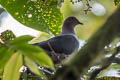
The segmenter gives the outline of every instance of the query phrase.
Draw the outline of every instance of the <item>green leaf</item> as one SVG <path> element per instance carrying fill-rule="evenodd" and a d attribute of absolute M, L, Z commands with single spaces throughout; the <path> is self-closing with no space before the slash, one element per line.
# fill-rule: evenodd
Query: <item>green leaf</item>
<path fill-rule="evenodd" d="M 45 32 L 49 32 L 50 31 L 54 34 L 56 35 L 59 34 L 59 33 L 61 29 L 61 25 L 63 20 L 63 16 L 60 11 L 61 10 L 57 8 L 57 0 L 0 0 L 0 4 L 11 14 L 14 18 L 23 24 L 34 29 L 40 30 Z"/>
<path fill-rule="evenodd" d="M 120 0 L 114 0 L 114 2 L 116 6 L 120 6 Z"/>
<path fill-rule="evenodd" d="M 43 33 L 39 33 L 41 34 L 31 40 L 29 43 L 32 44 L 36 43 L 47 40 L 51 37 L 49 34 L 42 32 Z"/>
<path fill-rule="evenodd" d="M 4 67 L 6 63 L 12 55 L 13 53 L 13 51 L 7 48 L 0 46 L 0 69 L 4 69 L 2 68 Z"/>
<path fill-rule="evenodd" d="M 10 44 L 17 44 L 15 45 L 21 44 L 28 43 L 28 41 L 29 41 L 33 38 L 31 36 L 27 35 L 23 36 L 21 36 L 14 39 L 16 40 L 11 41 Z"/>
<path fill-rule="evenodd" d="M 42 72 L 39 71 L 41 70 L 38 70 L 38 66 L 31 60 L 29 58 L 25 57 L 25 60 L 26 64 L 30 70 L 34 73 L 38 75 L 44 80 L 46 80 L 45 74 L 44 76 Z"/>
<path fill-rule="evenodd" d="M 22 45 L 16 45 L 17 50 L 21 51 L 24 55 L 28 56 L 29 58 L 33 60 L 40 65 L 46 67 L 51 67 L 49 68 L 54 69 L 54 66 L 50 58 L 41 48 L 37 47 L 33 47 L 32 45 L 24 44 Z"/>
<path fill-rule="evenodd" d="M 8 62 L 5 67 L 3 77 L 4 75 L 3 80 L 19 80 L 20 76 L 21 73 L 19 71 L 22 65 L 22 55 L 18 53 L 15 53 Z"/>
<path fill-rule="evenodd" d="M 0 69 L 0 80 L 2 78 L 3 74 L 3 69 Z"/>
<path fill-rule="evenodd" d="M 54 69 L 54 66 L 52 61 L 48 55 L 39 47 L 28 44 L 27 43 L 26 41 L 32 38 L 28 37 L 30 36 L 26 37 L 28 36 L 23 36 L 21 37 L 14 39 L 16 40 L 10 41 L 12 42 L 8 45 L 13 49 L 19 51 L 19 52 L 24 54 L 24 55 L 28 57 L 40 65 L 46 67 L 51 67 L 49 68 Z"/>

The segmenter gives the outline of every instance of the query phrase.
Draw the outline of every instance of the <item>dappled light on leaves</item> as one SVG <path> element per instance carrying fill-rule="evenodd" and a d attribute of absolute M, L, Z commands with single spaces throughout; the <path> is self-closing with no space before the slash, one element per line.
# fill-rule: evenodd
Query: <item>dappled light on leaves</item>
<path fill-rule="evenodd" d="M 57 1 L 53 0 L 44 0 L 46 1 L 42 0 L 9 0 L 3 1 L 5 0 L 0 0 L 1 5 L 5 8 L 6 8 L 7 11 L 16 19 L 23 24 L 34 29 L 41 30 L 39 31 L 49 32 L 47 33 L 51 32 L 55 35 L 59 34 L 60 32 L 63 18 L 61 12 L 60 14 L 60 9 L 57 8 Z"/>

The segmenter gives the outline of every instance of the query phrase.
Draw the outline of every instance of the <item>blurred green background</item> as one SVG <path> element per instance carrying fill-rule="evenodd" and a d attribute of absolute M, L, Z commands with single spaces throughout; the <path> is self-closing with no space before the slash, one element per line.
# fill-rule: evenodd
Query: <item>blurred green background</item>
<path fill-rule="evenodd" d="M 78 35 L 79 39 L 86 40 L 100 27 L 101 27 L 101 26 L 106 20 L 108 16 L 111 16 L 109 15 L 113 13 L 116 8 L 116 7 L 113 0 L 109 1 L 111 0 L 93 0 L 89 1 L 90 6 L 92 7 L 91 10 L 92 11 L 87 12 L 87 13 L 86 15 L 84 10 L 86 10 L 87 9 L 86 0 L 81 1 L 73 4 L 68 0 L 65 0 L 65 1 L 61 8 L 61 12 L 63 13 L 64 17 L 65 18 L 69 16 L 75 16 L 83 23 L 85 24 L 83 25 L 81 25 L 77 26 L 75 30 L 76 30 L 76 34 Z"/>

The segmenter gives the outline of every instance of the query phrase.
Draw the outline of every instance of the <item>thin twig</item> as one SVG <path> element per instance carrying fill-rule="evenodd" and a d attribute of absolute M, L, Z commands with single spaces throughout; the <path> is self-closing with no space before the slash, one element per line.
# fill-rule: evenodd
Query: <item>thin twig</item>
<path fill-rule="evenodd" d="M 51 45 L 49 41 L 48 40 L 48 45 L 52 52 L 55 53 L 55 52 Z"/>
<path fill-rule="evenodd" d="M 89 1 L 91 0 L 87 1 L 89 0 L 86 0 L 87 4 L 86 2 L 87 7 L 88 8 L 84 10 L 86 15 L 88 12 L 89 11 L 91 11 L 91 7 L 92 8 L 90 4 L 89 5 Z"/>

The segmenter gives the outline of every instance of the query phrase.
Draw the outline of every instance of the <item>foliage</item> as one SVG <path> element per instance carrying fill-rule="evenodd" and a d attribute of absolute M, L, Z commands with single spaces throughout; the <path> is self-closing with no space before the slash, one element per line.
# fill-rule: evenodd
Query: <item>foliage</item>
<path fill-rule="evenodd" d="M 6 63 L 12 55 L 13 53 L 14 52 L 10 49 L 0 46 L 0 69 L 3 69 Z"/>
<path fill-rule="evenodd" d="M 14 39 L 15 37 L 13 33 L 10 31 L 8 30 L 6 31 L 2 33 L 1 32 L 0 39 L 1 39 L 0 44 L 0 60 L 1 58 L 0 62 L 1 66 L 0 64 L 0 69 L 4 68 L 4 66 L 9 59 L 12 55 L 14 52 L 10 49 L 9 49 L 7 45 L 3 45 L 7 43 L 5 42 L 9 42 L 9 41 Z M 3 55 L 3 53 L 4 53 L 4 54 Z"/>
<path fill-rule="evenodd" d="M 28 42 L 31 44 L 38 43 L 42 41 L 44 41 L 50 38 L 51 36 L 48 34 L 43 32 L 39 34 L 38 37 L 33 38 L 31 41 Z"/>
<path fill-rule="evenodd" d="M 38 69 L 37 63 L 36 65 L 32 60 L 28 59 L 30 58 L 25 57 L 25 60 L 26 64 L 31 71 L 39 76 L 44 79 L 46 79 L 46 77 L 42 74 L 44 73 L 41 73 Z"/>
<path fill-rule="evenodd" d="M 61 26 L 63 19 L 63 17 L 61 13 L 60 14 L 60 9 L 57 8 L 57 0 L 0 0 L 0 4 L 11 14 L 14 18 L 23 24 L 34 29 L 35 29 L 49 33 L 50 32 L 51 32 L 55 35 L 59 34 L 60 32 Z"/>
<path fill-rule="evenodd" d="M 3 43 L 1 43 L 0 50 L 0 60 L 1 58 L 0 62 L 1 66 L 0 64 L 0 70 L 1 70 L 5 71 L 3 73 L 3 75 L 6 77 L 3 77 L 3 80 L 9 80 L 7 79 L 14 80 L 19 80 L 21 72 L 20 74 L 19 70 L 22 66 L 23 65 L 27 65 L 30 70 L 34 73 L 42 77 L 43 77 L 44 80 L 46 80 L 46 79 L 43 74 L 39 71 L 37 65 L 35 63 L 39 64 L 41 66 L 48 67 L 52 69 L 53 70 L 54 70 L 54 66 L 51 60 L 45 52 L 44 54 L 44 52 L 41 48 L 32 46 L 33 45 L 28 44 L 28 40 L 29 41 L 33 38 L 30 36 L 21 36 L 13 39 L 13 36 L 11 35 L 15 35 L 14 34 L 7 30 L 6 32 L 3 32 L 1 36 L 8 36 L 6 37 L 2 37 Z M 7 43 L 7 44 L 5 43 L 6 41 Z M 5 69 L 3 70 L 3 67 Z M 25 58 L 25 62 L 24 60 Z M 23 56 L 25 57 L 22 57 Z"/>
<path fill-rule="evenodd" d="M 3 80 L 19 80 L 21 72 L 20 74 L 19 70 L 22 65 L 23 65 L 22 56 L 21 54 L 17 53 L 15 53 L 10 59 L 7 63 L 4 69 L 4 71 L 3 76 L 4 74 Z"/>
<path fill-rule="evenodd" d="M 114 2 L 116 6 L 120 6 L 120 0 L 114 0 Z"/>
<path fill-rule="evenodd" d="M 50 38 L 50 35 L 42 33 L 39 37 L 33 40 L 31 39 L 34 39 L 30 36 L 25 36 L 17 37 L 12 33 L 13 32 L 8 30 L 0 34 L 0 78 L 2 78 L 4 80 L 19 80 L 22 75 L 23 80 L 24 79 L 27 79 L 27 74 L 18 70 L 20 70 L 22 66 L 27 66 L 32 73 L 37 75 L 38 79 L 37 77 L 36 80 L 43 78 L 43 80 L 45 80 L 47 79 L 45 75 L 38 69 L 38 65 L 45 67 L 50 68 L 55 71 L 54 66 L 50 58 L 41 48 L 33 46 L 27 43 L 32 43 L 39 42 L 46 39 L 47 38 L 45 37 Z M 17 20 L 21 23 L 31 28 L 39 30 L 44 32 L 51 33 L 52 31 L 52 34 L 57 35 L 60 33 L 61 25 L 63 20 L 63 16 L 60 10 L 57 6 L 58 0 L 5 0 L 0 0 L 0 4 Z M 105 79 L 106 80 L 115 79 L 115 80 L 119 78 L 113 77 L 104 77 L 104 76 L 101 78 L 96 78 L 96 80 L 101 80 Z M 90 11 L 91 7 L 89 3 L 90 1 L 91 0 L 86 0 L 87 2 L 86 4 L 88 8 L 85 10 L 86 12 Z M 71 0 L 70 1 L 73 5 L 76 3 L 82 1 L 80 0 L 75 0 L 77 1 Z M 120 0 L 114 0 L 115 5 L 119 6 L 120 4 Z M 60 1 L 64 2 L 64 0 L 59 0 Z M 33 79 L 35 80 L 35 78 L 30 78 L 33 80 Z M 29 76 L 32 77 L 32 75 Z M 113 68 L 115 67 L 110 67 Z M 6 77 L 3 77 L 4 76 Z"/>

